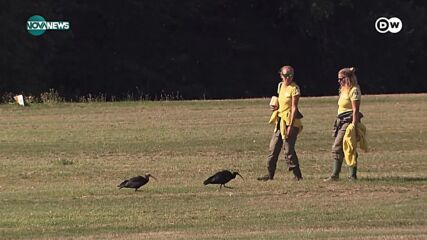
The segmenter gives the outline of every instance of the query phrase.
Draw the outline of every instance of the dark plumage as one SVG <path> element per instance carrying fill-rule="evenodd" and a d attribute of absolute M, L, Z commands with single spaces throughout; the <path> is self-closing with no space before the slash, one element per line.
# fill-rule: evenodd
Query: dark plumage
<path fill-rule="evenodd" d="M 237 172 L 232 172 L 227 170 L 223 170 L 223 171 L 218 172 L 204 181 L 203 183 L 204 185 L 213 184 L 220 184 L 220 190 L 222 186 L 229 188 L 231 188 L 224 185 L 237 176 L 235 175 L 239 175 L 243 180 L 243 177 Z"/>
<path fill-rule="evenodd" d="M 147 175 L 134 177 L 124 181 L 116 187 L 119 187 L 119 189 L 124 188 L 134 188 L 136 192 L 140 187 L 141 187 L 149 182 L 149 178 L 151 177 L 155 179 L 156 179 L 155 177 L 150 174 L 145 174 Z"/>

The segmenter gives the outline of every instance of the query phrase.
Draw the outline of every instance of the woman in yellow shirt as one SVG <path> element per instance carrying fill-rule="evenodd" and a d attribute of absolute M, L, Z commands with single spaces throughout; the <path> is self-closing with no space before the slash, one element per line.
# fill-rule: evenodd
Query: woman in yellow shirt
<path fill-rule="evenodd" d="M 270 153 L 267 159 L 267 175 L 259 177 L 258 180 L 263 181 L 273 180 L 276 168 L 277 161 L 281 150 L 283 147 L 286 162 L 288 166 L 288 170 L 293 172 L 295 180 L 303 180 L 297 155 L 295 151 L 295 145 L 299 131 L 302 129 L 302 124 L 300 119 L 302 116 L 298 110 L 298 105 L 300 94 L 299 86 L 294 81 L 294 69 L 290 66 L 283 66 L 279 73 L 283 81 L 278 85 L 278 104 L 270 107 L 273 112 L 270 122 L 275 124 L 274 132 L 270 142 Z"/>
<path fill-rule="evenodd" d="M 343 140 L 346 130 L 350 123 L 354 123 L 355 127 L 357 125 L 363 115 L 359 112 L 361 100 L 361 92 L 358 84 L 354 66 L 350 68 L 343 68 L 338 73 L 338 81 L 340 85 L 338 105 L 338 113 L 335 121 L 333 135 L 335 140 L 332 146 L 332 156 L 334 160 L 332 174 L 324 181 L 335 181 L 339 179 L 339 176 L 344 157 L 343 146 Z M 349 168 L 349 179 L 353 180 L 357 180 L 357 160 L 355 165 Z"/>

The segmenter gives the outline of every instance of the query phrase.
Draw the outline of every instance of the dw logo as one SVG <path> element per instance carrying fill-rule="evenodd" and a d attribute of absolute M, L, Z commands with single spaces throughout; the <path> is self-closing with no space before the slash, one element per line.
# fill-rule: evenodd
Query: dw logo
<path fill-rule="evenodd" d="M 377 19 L 375 23 L 375 29 L 380 33 L 385 33 L 387 32 L 396 33 L 400 32 L 403 26 L 403 24 L 401 20 L 399 18 L 395 17 L 388 19 L 384 17 L 381 17 Z"/>

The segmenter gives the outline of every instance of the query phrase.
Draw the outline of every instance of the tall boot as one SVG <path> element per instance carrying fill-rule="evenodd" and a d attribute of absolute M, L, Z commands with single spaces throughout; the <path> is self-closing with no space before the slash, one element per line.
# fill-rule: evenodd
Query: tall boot
<path fill-rule="evenodd" d="M 337 178 L 338 180 L 339 176 L 341 169 L 343 161 L 341 160 L 342 161 L 338 160 L 335 160 L 334 163 L 333 168 L 333 172 L 331 176 L 333 176 Z"/>
<path fill-rule="evenodd" d="M 262 181 L 266 181 L 275 179 L 274 178 L 274 173 L 269 171 L 269 173 L 267 174 L 257 178 L 257 180 Z"/>
<path fill-rule="evenodd" d="M 298 181 L 302 180 L 303 179 L 301 171 L 299 165 L 298 165 L 292 169 L 294 175 L 294 179 Z"/>
<path fill-rule="evenodd" d="M 349 179 L 352 180 L 357 180 L 357 166 L 353 166 L 355 167 L 349 167 Z"/>
<path fill-rule="evenodd" d="M 339 176 L 341 169 L 343 161 L 338 160 L 334 160 L 333 168 L 333 172 L 332 173 L 329 177 L 324 180 L 325 181 L 335 181 L 339 179 Z"/>

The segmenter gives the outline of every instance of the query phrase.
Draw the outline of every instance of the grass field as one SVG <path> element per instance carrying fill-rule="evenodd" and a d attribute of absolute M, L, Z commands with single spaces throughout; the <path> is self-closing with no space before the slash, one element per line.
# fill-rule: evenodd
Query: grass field
<path fill-rule="evenodd" d="M 273 126 L 266 124 L 269 118 L 268 99 L 207 101 L 145 102 L 37 104 L 27 107 L 0 104 L 0 239 L 344 239 L 427 239 L 427 94 L 364 96 L 361 109 L 365 116 L 363 120 L 368 129 L 368 140 L 372 151 L 360 154 L 358 181 L 353 182 L 346 180 L 346 166 L 339 182 L 325 183 L 321 180 L 330 174 L 332 164 L 330 149 L 333 140 L 330 133 L 337 106 L 335 97 L 305 98 L 300 99 L 300 108 L 304 115 L 304 130 L 300 135 L 296 146 L 305 180 L 294 182 L 281 157 L 275 181 L 259 183 L 255 178 L 267 172 L 265 160 Z M 219 190 L 218 186 L 203 186 L 201 182 L 221 168 L 238 170 L 246 180 L 238 178 L 228 184 L 234 188 Z M 115 188 L 123 179 L 147 173 L 153 174 L 159 181 L 151 181 L 137 192 Z"/>

